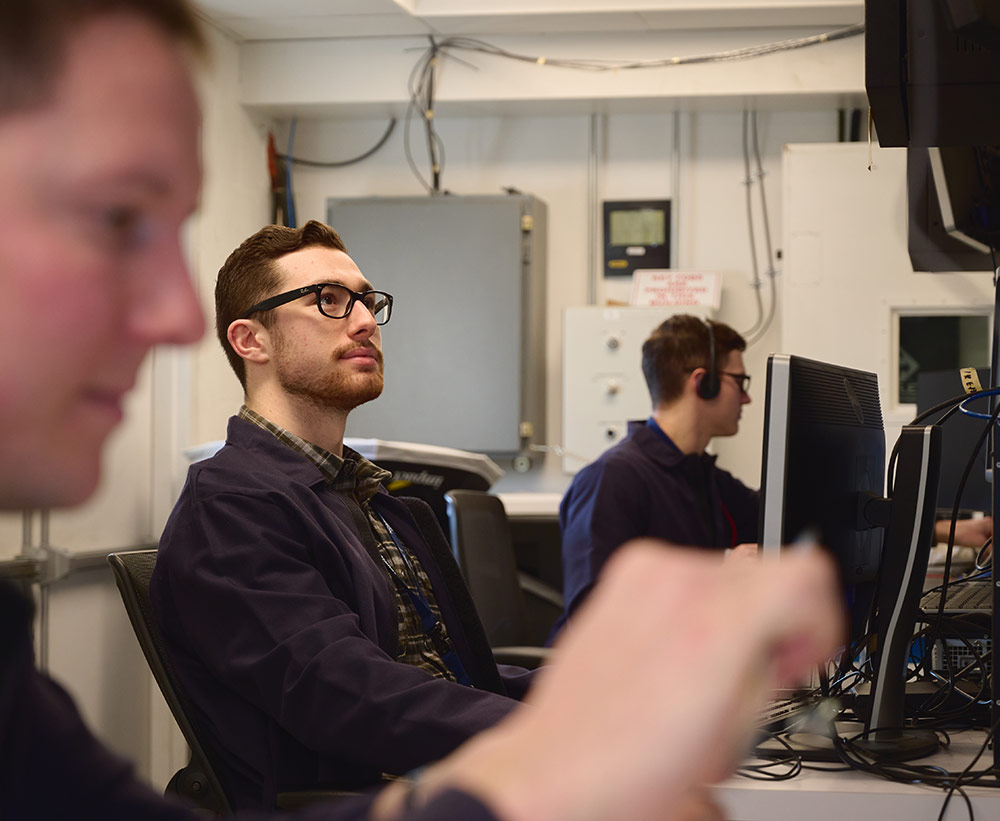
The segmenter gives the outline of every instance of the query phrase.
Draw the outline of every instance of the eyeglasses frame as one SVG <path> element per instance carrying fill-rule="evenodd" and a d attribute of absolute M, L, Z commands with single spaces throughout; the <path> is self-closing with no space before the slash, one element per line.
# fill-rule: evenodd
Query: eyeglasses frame
<path fill-rule="evenodd" d="M 729 376 L 735 379 L 741 392 L 748 395 L 751 382 L 751 376 L 746 373 L 739 373 L 723 371 L 719 371 L 719 374 Z"/>
<path fill-rule="evenodd" d="M 363 306 L 372 313 L 363 300 L 367 296 L 371 294 L 378 294 L 386 299 L 388 304 L 388 314 L 384 322 L 376 322 L 377 325 L 385 325 L 391 317 L 393 301 L 392 295 L 384 291 L 370 290 L 363 292 L 356 292 L 341 283 L 333 283 L 327 282 L 300 287 L 271 297 L 261 301 L 245 311 L 241 318 L 248 320 L 253 313 L 272 309 L 312 294 L 319 296 L 324 288 L 331 286 L 336 286 L 344 289 L 351 296 L 345 313 L 339 316 L 334 316 L 328 313 L 323 309 L 321 301 L 317 299 L 316 305 L 321 314 L 331 319 L 344 319 L 349 317 L 356 303 L 360 301 Z"/>

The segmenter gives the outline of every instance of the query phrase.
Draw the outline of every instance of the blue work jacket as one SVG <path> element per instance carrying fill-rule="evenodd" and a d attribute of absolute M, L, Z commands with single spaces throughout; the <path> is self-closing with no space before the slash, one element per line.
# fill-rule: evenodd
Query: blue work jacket
<path fill-rule="evenodd" d="M 589 593 L 608 558 L 622 543 L 637 537 L 655 537 L 678 545 L 723 549 L 757 541 L 759 494 L 716 465 L 714 455 L 682 453 L 652 419 L 647 422 L 630 423 L 628 436 L 576 474 L 560 505 L 560 520 L 565 609 L 553 632 L 554 636 Z"/>
<path fill-rule="evenodd" d="M 237 807 L 271 807 L 278 792 L 319 786 L 355 787 L 376 782 L 382 773 L 400 774 L 444 756 L 468 738 L 507 715 L 527 689 L 531 674 L 519 668 L 496 668 L 464 583 L 430 510 L 420 528 L 405 504 L 382 490 L 370 501 L 426 569 L 448 631 L 474 688 L 433 677 L 422 669 L 396 661 L 397 613 L 394 592 L 384 568 L 371 557 L 371 536 L 355 502 L 328 487 L 315 464 L 254 424 L 234 417 L 230 421 L 226 446 L 213 457 L 192 465 L 184 488 L 162 536 L 150 595 L 178 677 L 225 761 L 224 784 Z M 427 527 L 436 530 L 436 540 L 426 540 Z"/>

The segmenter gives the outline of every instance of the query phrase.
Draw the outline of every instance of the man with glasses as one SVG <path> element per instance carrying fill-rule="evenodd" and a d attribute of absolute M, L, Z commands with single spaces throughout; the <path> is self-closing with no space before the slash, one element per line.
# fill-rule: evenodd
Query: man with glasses
<path fill-rule="evenodd" d="M 245 241 L 223 265 L 216 284 L 216 333 L 245 391 L 245 404 L 230 421 L 226 446 L 214 457 L 194 465 L 163 535 L 150 594 L 179 676 L 225 760 L 224 782 L 238 807 L 271 806 L 278 791 L 317 785 L 362 786 L 377 781 L 383 773 L 400 775 L 444 755 L 509 712 L 526 691 L 532 675 L 517 667 L 496 668 L 464 587 L 447 574 L 458 572 L 428 507 L 424 518 L 380 486 L 388 474 L 343 444 L 346 421 L 352 409 L 379 396 L 383 387 L 382 326 L 391 319 L 393 296 L 374 289 L 348 255 L 335 230 L 313 220 L 299 230 L 269 225 Z"/>
<path fill-rule="evenodd" d="M 746 341 L 729 326 L 688 315 L 676 315 L 662 323 L 642 345 L 642 367 L 653 404 L 652 416 L 644 423 L 631 423 L 628 437 L 577 473 L 560 506 L 565 610 L 553 632 L 559 631 L 587 596 L 606 561 L 620 545 L 632 538 L 650 536 L 681 544 L 722 550 L 738 548 L 737 555 L 753 554 L 757 537 L 758 493 L 715 465 L 715 457 L 704 452 L 712 438 L 737 434 L 742 407 L 750 402 L 749 379 L 742 361 Z"/>

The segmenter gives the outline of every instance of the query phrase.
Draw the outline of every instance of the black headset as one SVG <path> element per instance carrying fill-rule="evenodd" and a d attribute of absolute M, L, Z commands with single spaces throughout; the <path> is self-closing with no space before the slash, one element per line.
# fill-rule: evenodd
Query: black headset
<path fill-rule="evenodd" d="M 708 342 L 708 353 L 709 365 L 697 388 L 697 393 L 700 398 L 707 400 L 714 399 L 719 393 L 721 385 L 719 375 L 716 369 L 716 356 L 713 324 L 705 318 L 703 321 L 707 328 Z"/>

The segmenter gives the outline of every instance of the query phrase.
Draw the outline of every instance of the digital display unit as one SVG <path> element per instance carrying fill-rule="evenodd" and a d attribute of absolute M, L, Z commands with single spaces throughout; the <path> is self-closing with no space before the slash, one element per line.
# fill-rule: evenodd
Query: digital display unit
<path fill-rule="evenodd" d="M 638 269 L 666 269 L 670 267 L 670 234 L 671 204 L 670 200 L 606 201 L 603 204 L 605 277 L 628 276 Z"/>

